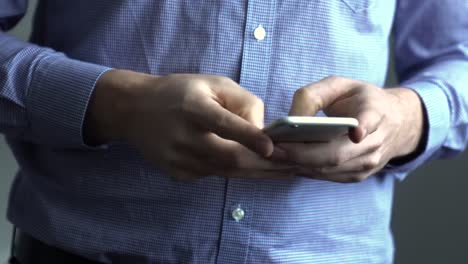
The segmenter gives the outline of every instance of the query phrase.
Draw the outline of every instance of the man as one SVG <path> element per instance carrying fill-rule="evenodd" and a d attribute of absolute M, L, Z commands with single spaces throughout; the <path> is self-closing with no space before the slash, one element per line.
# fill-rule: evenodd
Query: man
<path fill-rule="evenodd" d="M 401 180 L 414 168 L 434 158 L 447 157 L 462 151 L 467 143 L 468 105 L 468 4 L 465 0 L 441 1 L 316 0 L 266 1 L 132 1 L 92 0 L 73 1 L 41 0 L 37 8 L 31 43 L 24 43 L 4 33 L 0 34 L 0 129 L 6 136 L 20 166 L 11 194 L 8 217 L 18 230 L 15 254 L 21 263 L 391 263 L 393 256 L 392 236 L 389 227 L 394 179 Z M 359 126 L 347 135 L 328 143 L 274 144 L 260 129 L 274 119 L 289 115 L 315 115 L 324 113 L 329 116 L 350 116 L 358 119 Z M 0 0 L 0 24 L 3 31 L 10 29 L 26 11 L 26 0 Z M 387 68 L 388 41 L 392 28 L 395 35 L 396 64 L 401 84 L 396 88 L 382 89 Z"/>

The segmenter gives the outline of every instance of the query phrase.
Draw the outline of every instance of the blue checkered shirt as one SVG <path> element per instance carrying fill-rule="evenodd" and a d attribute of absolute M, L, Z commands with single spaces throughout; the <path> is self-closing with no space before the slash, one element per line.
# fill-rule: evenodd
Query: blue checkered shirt
<path fill-rule="evenodd" d="M 93 260 L 111 263 L 390 263 L 394 260 L 392 235 L 389 228 L 394 180 L 404 178 L 409 171 L 434 158 L 447 157 L 462 151 L 468 139 L 468 3 L 464 0 L 251 0 L 247 1 L 195 0 L 83 0 L 77 1 L 39 0 L 30 43 L 19 41 L 5 32 L 19 20 L 26 10 L 27 0 L 0 0 L 0 91 L 0 132 L 5 134 L 20 166 L 10 197 L 8 215 L 10 221 L 24 231 L 46 243 Z M 122 143 L 111 144 L 108 148 L 89 148 L 83 144 L 82 126 L 88 103 L 97 79 L 111 67 L 161 75 L 175 73 L 204 73 L 228 76 L 265 101 L 266 124 L 287 114 L 296 89 L 330 75 L 352 78 L 383 86 L 387 69 L 390 32 L 395 34 L 396 67 L 402 85 L 415 90 L 423 100 L 428 120 L 427 143 L 422 154 L 404 165 L 389 167 L 361 183 L 341 184 L 297 177 L 288 181 L 233 179 L 212 176 L 192 183 L 175 182 L 145 161 L 132 146 Z M 244 218 L 236 222 L 231 214 L 237 207 L 243 210 Z M 265 31 L 264 39 L 261 31 L 253 32 L 261 26 Z"/>

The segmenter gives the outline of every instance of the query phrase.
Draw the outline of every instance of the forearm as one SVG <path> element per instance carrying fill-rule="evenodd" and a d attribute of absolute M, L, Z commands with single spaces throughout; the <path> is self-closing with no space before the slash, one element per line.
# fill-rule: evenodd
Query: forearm
<path fill-rule="evenodd" d="M 423 147 L 421 154 L 412 161 L 406 164 L 391 168 L 401 180 L 411 170 L 432 159 L 452 156 L 462 152 L 467 147 L 468 137 L 466 130 L 468 123 L 468 64 L 468 36 L 466 29 L 468 25 L 468 19 L 466 15 L 466 1 L 454 1 L 451 5 L 447 5 L 443 2 L 435 0 L 426 0 L 422 6 L 422 1 L 407 1 L 407 4 L 399 6 L 395 21 L 395 42 L 396 70 L 401 82 L 401 86 L 414 90 L 421 99 L 427 118 L 426 143 Z"/>
<path fill-rule="evenodd" d="M 61 147 L 78 147 L 83 145 L 82 136 L 82 124 L 87 105 L 95 83 L 101 74 L 108 69 L 105 67 L 75 60 L 68 58 L 63 54 L 19 40 L 0 31 L 0 81 L 0 109 L 4 110 L 0 116 L 0 131 L 10 137 L 15 137 L 40 144 L 46 144 Z"/>
<path fill-rule="evenodd" d="M 439 149 L 437 156 L 446 157 L 462 152 L 466 148 L 468 140 L 468 135 L 465 128 L 468 127 L 468 74 L 468 56 L 463 60 L 449 60 L 441 62 L 426 68 L 423 71 L 404 83 L 408 87 L 418 93 L 422 100 L 428 114 L 429 136 L 431 141 L 429 147 L 435 144 L 438 145 Z"/>

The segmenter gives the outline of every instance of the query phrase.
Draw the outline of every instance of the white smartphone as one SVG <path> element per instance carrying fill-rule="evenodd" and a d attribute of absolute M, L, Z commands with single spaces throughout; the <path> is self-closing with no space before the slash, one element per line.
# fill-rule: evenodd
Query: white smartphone
<path fill-rule="evenodd" d="M 271 138 L 273 142 L 327 142 L 332 140 L 335 138 L 348 134 L 349 129 L 358 126 L 358 120 L 354 118 L 342 117 L 323 117 L 301 116 L 287 116 L 279 119 L 273 122 L 267 127 L 262 130 Z"/>

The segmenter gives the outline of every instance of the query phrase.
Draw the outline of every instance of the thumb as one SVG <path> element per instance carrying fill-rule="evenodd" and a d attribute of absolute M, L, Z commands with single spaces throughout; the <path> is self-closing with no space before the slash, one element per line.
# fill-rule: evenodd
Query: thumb
<path fill-rule="evenodd" d="M 222 86 L 213 87 L 214 92 L 223 107 L 229 111 L 239 116 L 255 126 L 261 130 L 264 126 L 264 104 L 262 100 L 258 97 L 237 84 L 233 81 L 229 80 L 226 85 Z"/>
<path fill-rule="evenodd" d="M 211 86 L 211 91 L 213 92 L 215 99 L 218 104 L 211 104 L 205 112 L 210 112 L 210 126 L 219 136 L 236 141 L 240 143 L 263 156 L 269 156 L 273 151 L 273 144 L 270 138 L 261 130 L 264 126 L 264 105 L 261 99 L 240 86 L 233 81 L 227 78 L 223 78 L 221 83 Z M 221 122 L 216 122 L 216 120 L 225 120 Z"/>
<path fill-rule="evenodd" d="M 383 115 L 378 112 L 371 109 L 362 108 L 357 114 L 356 118 L 359 122 L 359 126 L 351 130 L 349 135 L 351 140 L 356 143 L 358 143 L 365 139 L 369 135 L 375 132 L 383 121 Z"/>
<path fill-rule="evenodd" d="M 294 95 L 292 105 L 289 114 L 291 116 L 314 116 L 319 111 L 327 107 L 342 98 L 350 96 L 353 88 L 355 87 L 357 82 L 345 78 L 337 77 L 328 77 L 317 82 L 297 90 Z"/>

